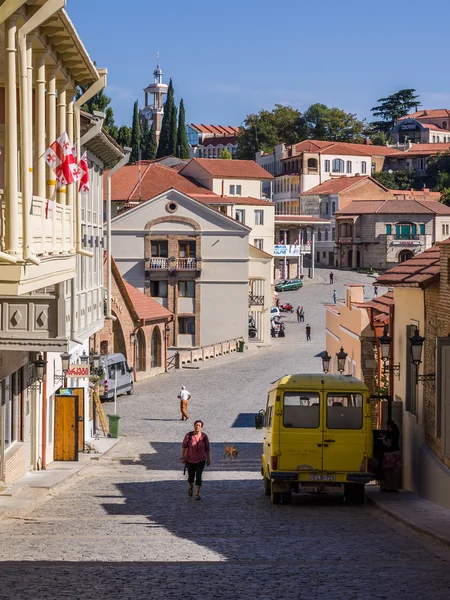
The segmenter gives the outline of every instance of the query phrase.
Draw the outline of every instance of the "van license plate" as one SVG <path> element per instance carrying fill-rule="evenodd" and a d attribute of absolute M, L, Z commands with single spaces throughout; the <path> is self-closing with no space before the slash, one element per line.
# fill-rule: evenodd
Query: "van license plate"
<path fill-rule="evenodd" d="M 334 482 L 337 476 L 333 475 L 332 475 L 313 474 L 309 476 L 309 480 L 312 481 L 330 482 Z"/>

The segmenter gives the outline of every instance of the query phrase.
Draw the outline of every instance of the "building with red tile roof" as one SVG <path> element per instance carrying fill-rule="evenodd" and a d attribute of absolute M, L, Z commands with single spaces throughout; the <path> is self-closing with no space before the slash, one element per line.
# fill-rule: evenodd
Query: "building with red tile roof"
<path fill-rule="evenodd" d="M 193 173 L 193 167 L 196 165 L 213 178 L 241 179 L 270 180 L 274 178 L 254 161 L 250 160 L 227 160 L 199 159 L 194 158 L 182 169 L 180 173 L 189 176 L 197 178 Z"/>
<path fill-rule="evenodd" d="M 234 158 L 237 153 L 239 128 L 237 127 L 217 125 L 189 124 L 187 128 L 188 141 L 190 149 L 191 158 L 209 158 L 213 159 L 221 158 L 223 150 L 226 148 Z"/>
<path fill-rule="evenodd" d="M 434 109 L 417 111 L 399 119 L 396 124 L 391 134 L 395 142 L 400 144 L 411 143 L 415 145 L 425 143 L 445 143 L 450 141 L 450 113 L 449 109 Z"/>

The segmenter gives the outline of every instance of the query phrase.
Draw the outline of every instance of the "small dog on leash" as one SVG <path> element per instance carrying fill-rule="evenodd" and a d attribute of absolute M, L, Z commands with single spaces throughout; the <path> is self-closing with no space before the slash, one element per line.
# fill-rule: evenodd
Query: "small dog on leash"
<path fill-rule="evenodd" d="M 229 458 L 233 461 L 235 461 L 239 453 L 239 451 L 232 445 L 228 445 L 224 442 L 224 453 L 223 457 L 224 459 L 228 457 Z"/>

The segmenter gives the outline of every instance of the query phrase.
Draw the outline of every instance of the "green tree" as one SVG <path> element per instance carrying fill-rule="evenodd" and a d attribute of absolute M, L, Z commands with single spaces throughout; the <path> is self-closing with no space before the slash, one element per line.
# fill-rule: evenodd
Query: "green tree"
<path fill-rule="evenodd" d="M 441 199 L 445 204 L 450 204 L 450 151 L 445 151 L 429 158 L 427 162 L 427 175 L 430 187 L 431 187 L 436 191 L 440 191 L 442 196 Z"/>
<path fill-rule="evenodd" d="M 256 152 L 260 150 L 267 152 L 272 152 L 275 145 L 282 143 L 293 144 L 306 138 L 305 132 L 305 128 L 301 120 L 301 113 L 297 110 L 289 106 L 285 106 L 277 104 L 272 111 L 264 110 L 259 111 L 259 113 L 247 115 L 244 121 L 244 125 L 240 127 L 238 138 L 238 145 L 237 158 L 254 160 Z"/>
<path fill-rule="evenodd" d="M 393 140 L 386 132 L 382 131 L 376 131 L 378 132 L 371 131 L 373 132 L 369 132 L 369 137 L 373 145 L 385 146 L 388 144 L 392 144 Z"/>
<path fill-rule="evenodd" d="M 116 140 L 118 135 L 118 126 L 115 124 L 113 108 L 110 106 L 111 98 L 106 95 L 103 90 L 95 95 L 82 106 L 82 110 L 91 114 L 95 111 L 99 111 L 105 113 L 105 118 L 103 124 L 104 129 Z M 77 98 L 79 98 L 90 88 L 91 84 L 86 86 L 80 86 Z"/>
<path fill-rule="evenodd" d="M 338 142 L 351 142 L 362 143 L 364 139 L 363 133 L 366 125 L 354 115 L 337 108 L 330 108 L 323 104 L 317 103 L 310 106 L 303 115 L 302 121 L 306 129 L 306 137 L 310 139 L 322 140 Z"/>
<path fill-rule="evenodd" d="M 119 128 L 118 133 L 116 140 L 122 147 L 122 148 L 126 147 L 130 147 L 131 143 L 131 128 L 125 125 L 124 125 Z"/>
<path fill-rule="evenodd" d="M 154 160 L 156 157 L 157 148 L 156 133 L 153 124 L 153 122 L 150 128 L 148 122 L 145 118 L 143 125 L 141 138 L 142 140 L 142 160 Z"/>
<path fill-rule="evenodd" d="M 394 174 L 393 172 L 385 171 L 376 172 L 372 173 L 372 178 L 379 182 L 382 185 L 389 189 L 397 189 L 397 186 Z"/>
<path fill-rule="evenodd" d="M 136 162 L 139 158 L 139 151 L 141 143 L 141 130 L 140 115 L 138 105 L 138 100 L 134 104 L 133 115 L 133 119 L 131 133 L 131 146 L 132 150 L 130 158 L 130 162 Z"/>
<path fill-rule="evenodd" d="M 380 183 L 389 189 L 408 190 L 415 187 L 416 181 L 416 174 L 414 169 L 407 169 L 407 170 L 388 172 L 390 171 L 384 171 L 373 173 L 372 177 Z"/>
<path fill-rule="evenodd" d="M 164 105 L 164 113 L 162 121 L 158 148 L 157 153 L 157 159 L 171 154 L 170 139 L 172 128 L 171 123 L 173 115 L 174 99 L 174 91 L 172 81 L 170 78 L 166 101 Z"/>
<path fill-rule="evenodd" d="M 416 90 L 410 88 L 403 89 L 387 97 L 378 99 L 377 106 L 373 107 L 371 111 L 375 117 L 380 117 L 381 120 L 375 121 L 370 124 L 375 131 L 383 131 L 387 133 L 392 130 L 395 123 L 398 119 L 407 115 L 413 107 L 416 111 L 420 103 L 418 100 L 419 96 L 415 94 Z"/>
<path fill-rule="evenodd" d="M 185 119 L 185 111 L 183 99 L 180 100 L 179 110 L 178 129 L 177 134 L 176 149 L 177 151 L 176 156 L 182 159 L 186 159 L 190 158 L 190 153 L 188 141 L 187 134 Z"/>
<path fill-rule="evenodd" d="M 170 129 L 169 140 L 169 155 L 174 156 L 178 155 L 177 154 L 177 114 L 178 110 L 175 104 L 173 104 L 172 111 L 172 116 L 170 125 L 171 125 Z"/>
<path fill-rule="evenodd" d="M 224 148 L 222 152 L 221 158 L 226 160 L 230 160 L 232 159 L 232 155 L 228 149 L 226 148 Z"/>

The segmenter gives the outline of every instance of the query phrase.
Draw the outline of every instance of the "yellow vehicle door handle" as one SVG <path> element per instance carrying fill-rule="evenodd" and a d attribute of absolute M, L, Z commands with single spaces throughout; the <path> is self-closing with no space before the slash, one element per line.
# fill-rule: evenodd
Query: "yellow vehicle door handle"
<path fill-rule="evenodd" d="M 334 442 L 336 441 L 332 439 L 325 439 L 324 442 L 329 442 L 327 443 Z"/>

